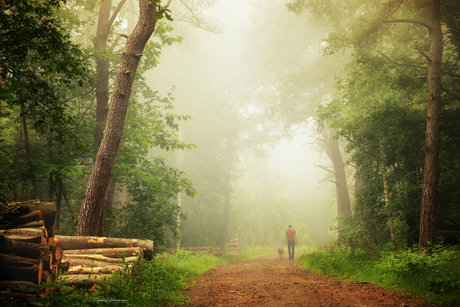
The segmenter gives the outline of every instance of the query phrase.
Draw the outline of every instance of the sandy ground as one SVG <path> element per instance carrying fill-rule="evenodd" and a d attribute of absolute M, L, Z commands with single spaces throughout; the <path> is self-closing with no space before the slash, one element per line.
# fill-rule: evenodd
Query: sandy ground
<path fill-rule="evenodd" d="M 404 293 L 387 290 L 365 283 L 345 281 L 340 281 L 335 278 L 317 275 L 307 270 L 302 269 L 300 265 L 294 261 L 289 261 L 286 253 L 281 260 L 275 255 L 260 258 L 256 260 L 222 265 L 209 270 L 200 277 L 185 291 L 191 302 L 191 306 L 331 306 L 423 306 L 444 306 L 424 301 L 417 297 Z"/>

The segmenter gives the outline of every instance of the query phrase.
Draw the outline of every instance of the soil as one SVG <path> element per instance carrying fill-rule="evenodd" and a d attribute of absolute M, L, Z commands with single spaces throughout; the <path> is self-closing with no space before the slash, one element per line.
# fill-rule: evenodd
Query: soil
<path fill-rule="evenodd" d="M 277 254 L 250 261 L 234 263 L 218 266 L 207 271 L 186 290 L 186 294 L 191 301 L 191 306 L 287 306 L 291 307 L 300 306 L 326 306 L 330 307 L 347 306 L 414 306 L 433 307 L 445 306 L 424 301 L 419 297 L 402 292 L 398 292 L 385 289 L 370 284 L 353 281 L 341 281 L 333 277 L 317 275 L 308 270 L 302 269 L 299 263 L 287 259 L 286 255 L 280 260 Z"/>

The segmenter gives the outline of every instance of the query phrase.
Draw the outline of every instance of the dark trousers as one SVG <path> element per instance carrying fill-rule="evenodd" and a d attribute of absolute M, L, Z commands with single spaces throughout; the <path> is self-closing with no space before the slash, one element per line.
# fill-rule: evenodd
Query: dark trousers
<path fill-rule="evenodd" d="M 289 260 L 294 259 L 295 247 L 295 241 L 288 241 L 288 246 Z"/>

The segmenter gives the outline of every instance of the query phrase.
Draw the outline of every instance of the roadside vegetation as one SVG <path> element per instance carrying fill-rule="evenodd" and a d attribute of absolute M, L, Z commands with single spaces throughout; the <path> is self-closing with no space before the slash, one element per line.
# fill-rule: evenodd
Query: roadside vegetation
<path fill-rule="evenodd" d="M 9 291 L 1 291 L 0 306 L 26 306 L 24 299 L 27 294 L 32 295 L 38 292 L 43 293 L 29 298 L 29 306 L 110 306 L 148 306 L 183 305 L 187 304 L 187 298 L 182 294 L 193 278 L 203 273 L 207 270 L 217 265 L 221 265 L 233 262 L 251 260 L 265 255 L 274 254 L 274 250 L 266 248 L 255 247 L 244 250 L 239 254 L 217 257 L 212 254 L 203 254 L 193 255 L 187 251 L 180 251 L 173 255 L 165 253 L 159 254 L 151 261 L 131 262 L 126 264 L 123 270 L 112 275 L 104 281 L 102 285 L 95 285 L 89 284 L 85 287 L 66 286 L 65 281 L 67 275 L 60 275 L 56 281 L 40 285 L 35 288 L 24 286 L 17 287 L 14 294 Z M 48 288 L 49 294 L 45 296 L 45 293 Z"/>
<path fill-rule="evenodd" d="M 391 243 L 377 248 L 353 248 L 348 245 L 331 245 L 324 249 L 311 252 L 302 256 L 299 261 L 303 266 L 319 274 L 332 275 L 344 280 L 355 280 L 374 284 L 387 288 L 399 291 L 407 291 L 435 302 L 458 305 L 460 301 L 460 250 L 456 247 L 445 247 L 441 245 L 436 245 L 430 254 L 419 252 L 417 247 L 395 250 Z"/>

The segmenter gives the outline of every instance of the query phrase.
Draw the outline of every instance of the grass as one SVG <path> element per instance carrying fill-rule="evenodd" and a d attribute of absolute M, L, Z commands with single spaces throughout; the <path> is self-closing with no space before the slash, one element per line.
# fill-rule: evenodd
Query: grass
<path fill-rule="evenodd" d="M 410 292 L 414 294 L 421 295 L 432 301 L 450 304 L 460 304 L 460 251 L 455 248 L 436 247 L 431 255 L 424 253 L 419 253 L 417 249 L 398 250 L 394 251 L 389 247 L 376 250 L 353 249 L 346 246 L 334 246 L 325 250 L 315 251 L 303 256 L 299 260 L 304 266 L 319 274 L 336 276 L 345 280 L 355 280 L 372 283 L 390 289 Z"/>
<path fill-rule="evenodd" d="M 262 256 L 274 253 L 274 250 L 258 247 L 247 249 L 236 255 L 227 255 L 223 257 L 216 257 L 210 254 L 203 254 L 193 255 L 186 251 L 179 251 L 175 255 L 163 254 L 158 255 L 151 261 L 136 262 L 131 266 L 126 265 L 123 271 L 115 273 L 100 286 L 81 288 L 65 286 L 65 275 L 61 276 L 55 281 L 32 288 L 18 286 L 17 290 L 27 293 L 36 293 L 37 290 L 42 293 L 47 289 L 52 289 L 52 295 L 36 296 L 28 302 L 33 306 L 64 306 L 68 307 L 81 306 L 150 306 L 184 305 L 188 303 L 187 298 L 182 295 L 183 290 L 187 288 L 190 280 L 217 265 L 222 265 L 232 262 L 252 260 Z M 13 300 L 11 291 L 1 291 L 0 296 L 0 306 L 27 306 L 19 300 Z"/>

